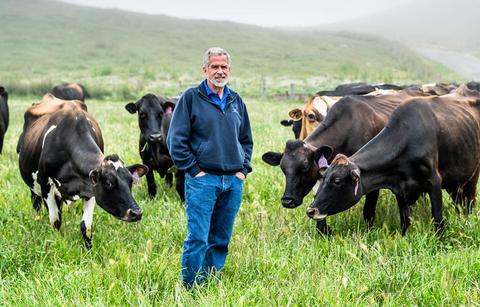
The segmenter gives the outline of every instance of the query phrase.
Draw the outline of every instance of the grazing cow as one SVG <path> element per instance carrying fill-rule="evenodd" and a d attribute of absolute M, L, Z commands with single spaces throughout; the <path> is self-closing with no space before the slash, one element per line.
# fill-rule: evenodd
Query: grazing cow
<path fill-rule="evenodd" d="M 33 205 L 38 215 L 42 198 L 48 210 L 50 222 L 54 228 L 61 229 L 61 209 L 64 202 L 70 207 L 77 200 L 81 198 L 83 202 L 83 215 L 81 225 L 81 230 L 87 249 L 92 248 L 92 226 L 93 210 L 96 203 L 107 212 L 119 219 L 130 222 L 137 221 L 142 218 L 143 212 L 134 199 L 131 193 L 131 187 L 139 178 L 148 172 L 148 167 L 140 164 L 125 166 L 123 161 L 116 154 L 105 156 L 103 152 L 103 140 L 100 128 L 94 118 L 86 112 L 82 101 L 60 101 L 48 93 L 43 102 L 29 108 L 25 114 L 26 121 L 17 148 L 21 176 L 31 190 Z"/>
<path fill-rule="evenodd" d="M 437 95 L 439 96 L 448 94 L 451 92 L 451 88 L 450 85 L 445 84 L 441 83 L 433 83 L 429 84 L 425 84 L 421 86 L 424 92 L 428 93 L 432 95 Z"/>
<path fill-rule="evenodd" d="M 90 94 L 88 93 L 83 85 L 75 83 L 64 83 L 62 84 L 54 87 L 52 93 L 53 91 L 53 95 L 60 99 L 67 100 L 79 100 L 83 102 L 84 102 L 85 98 L 91 98 Z"/>
<path fill-rule="evenodd" d="M 324 173 L 324 179 L 313 202 L 307 210 L 307 215 L 318 222 L 326 217 L 343 211 L 355 205 L 364 194 L 381 189 L 389 189 L 395 194 L 399 206 L 403 236 L 410 224 L 410 206 L 414 204 L 422 193 L 428 193 L 432 207 L 432 214 L 437 231 L 443 233 L 444 220 L 442 214 L 442 189 L 446 189 L 457 203 L 466 205 L 469 212 L 476 199 L 476 189 L 480 168 L 480 94 L 462 85 L 452 94 L 440 96 L 408 98 L 394 110 L 385 129 L 348 159 L 346 155 L 338 154 Z M 321 157 L 323 152 L 321 148 L 315 157 Z"/>
<path fill-rule="evenodd" d="M 314 161 L 315 151 L 321 146 L 326 145 L 333 148 L 333 154 L 342 153 L 349 155 L 354 153 L 381 131 L 386 124 L 394 108 L 407 98 L 414 96 L 428 96 L 421 89 L 417 88 L 403 90 L 395 94 L 383 96 L 346 96 L 333 105 L 325 118 L 315 130 L 304 140 L 288 140 L 283 153 L 275 152 L 267 152 L 262 157 L 263 161 L 273 166 L 280 166 L 286 178 L 285 191 L 281 199 L 282 205 L 286 208 L 295 208 L 302 204 L 303 199 L 322 177 L 319 171 L 318 159 Z M 379 191 L 377 190 L 369 193 L 366 197 L 364 215 L 368 225 L 372 225 Z M 317 228 L 322 232 L 329 232 L 324 220 L 317 222 Z"/>
<path fill-rule="evenodd" d="M 146 94 L 141 99 L 136 102 L 130 102 L 125 107 L 128 112 L 132 114 L 138 113 L 138 120 L 140 131 L 139 147 L 140 151 L 140 155 L 144 164 L 148 166 L 152 171 L 147 174 L 148 192 L 151 197 L 155 197 L 157 191 L 153 171 L 156 170 L 162 178 L 166 176 L 166 181 L 167 185 L 171 186 L 173 176 L 170 170 L 175 168 L 168 150 L 166 143 L 169 128 L 174 109 L 178 98 L 168 98 L 151 94 Z M 177 171 L 176 176 L 176 189 L 183 203 L 184 200 L 184 171 Z"/>
<path fill-rule="evenodd" d="M 2 152 L 5 134 L 8 128 L 9 122 L 9 118 L 8 97 L 8 93 L 6 92 L 4 87 L 0 87 L 0 155 Z"/>
<path fill-rule="evenodd" d="M 467 83 L 467 87 L 472 90 L 476 90 L 476 91 L 480 92 L 480 82 L 470 81 L 472 82 Z"/>
<path fill-rule="evenodd" d="M 281 125 L 288 127 L 288 126 L 292 126 L 292 130 L 296 139 L 297 139 L 301 136 L 300 135 L 302 128 L 302 121 L 300 120 L 294 121 L 296 120 L 291 119 L 289 120 L 283 120 L 279 123 L 281 123 Z"/>

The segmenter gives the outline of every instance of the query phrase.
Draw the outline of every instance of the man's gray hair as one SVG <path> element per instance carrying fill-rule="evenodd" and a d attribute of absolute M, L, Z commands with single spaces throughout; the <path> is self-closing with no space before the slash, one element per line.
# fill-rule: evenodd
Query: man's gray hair
<path fill-rule="evenodd" d="M 226 55 L 227 59 L 228 66 L 230 67 L 231 61 L 229 54 L 223 49 L 219 47 L 214 47 L 210 48 L 205 52 L 203 60 L 203 66 L 207 68 L 208 70 L 209 64 L 210 56 L 215 55 Z"/>

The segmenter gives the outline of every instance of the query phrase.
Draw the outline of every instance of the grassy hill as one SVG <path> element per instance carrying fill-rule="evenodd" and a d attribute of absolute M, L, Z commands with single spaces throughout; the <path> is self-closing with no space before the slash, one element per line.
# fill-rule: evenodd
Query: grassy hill
<path fill-rule="evenodd" d="M 401 84 L 431 82 L 460 82 L 460 78 L 447 69 L 424 58 L 402 45 L 380 37 L 358 34 L 271 29 L 227 22 L 200 20 L 188 20 L 158 15 L 141 14 L 112 9 L 102 9 L 85 7 L 53 1 L 29 0 L 1 0 L 0 5 L 1 16 L 0 21 L 0 52 L 3 64 L 0 73 L 0 83 L 12 94 L 42 94 L 61 82 L 82 82 L 96 98 L 132 99 L 142 93 L 151 92 L 169 95 L 175 94 L 180 88 L 178 83 L 198 83 L 202 78 L 202 55 L 209 46 L 221 46 L 230 52 L 232 57 L 231 83 L 246 96 L 255 97 L 259 95 L 262 80 L 267 79 L 268 95 L 288 90 L 291 83 L 295 83 L 297 92 L 314 93 L 321 89 L 330 89 L 341 83 L 362 81 L 372 83 L 386 82 Z"/>

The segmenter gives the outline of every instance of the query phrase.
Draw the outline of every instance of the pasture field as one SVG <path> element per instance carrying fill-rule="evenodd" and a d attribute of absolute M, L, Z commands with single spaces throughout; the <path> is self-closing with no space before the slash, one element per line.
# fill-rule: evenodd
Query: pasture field
<path fill-rule="evenodd" d="M 157 175 L 160 190 L 154 199 L 149 199 L 144 177 L 133 189 L 134 196 L 144 211 L 144 218 L 138 223 L 127 223 L 117 220 L 97 206 L 94 215 L 92 250 L 86 251 L 80 231 L 81 207 L 78 203 L 70 213 L 64 208 L 62 228 L 59 232 L 50 226 L 46 209 L 42 208 L 40 219 L 36 220 L 30 199 L 30 193 L 19 173 L 16 146 L 23 124 L 23 114 L 30 104 L 41 101 L 40 97 L 19 97 L 12 94 L 9 101 L 11 118 L 3 152 L 0 159 L 0 306 L 439 306 L 480 305 L 480 215 L 477 208 L 469 215 L 458 213 L 445 193 L 446 238 L 443 243 L 434 233 L 428 199 L 421 199 L 413 209 L 413 222 L 405 237 L 401 237 L 398 208 L 391 192 L 382 191 L 374 228 L 367 233 L 362 216 L 362 203 L 347 211 L 327 219 L 336 234 L 329 238 L 316 233 L 315 224 L 304 212 L 313 195 L 307 196 L 303 205 L 294 210 L 282 208 L 279 201 L 284 189 L 284 177 L 280 169 L 269 166 L 261 160 L 261 155 L 269 150 L 282 151 L 286 141 L 294 136 L 291 130 L 279 124 L 291 107 L 300 103 L 245 99 L 251 119 L 254 140 L 253 171 L 246 179 L 243 203 L 236 221 L 229 254 L 222 279 L 219 283 L 211 282 L 192 292 L 185 291 L 179 282 L 181 255 L 186 228 L 184 209 L 173 187 L 168 189 Z M 102 127 L 106 154 L 118 153 L 128 165 L 139 162 L 137 117 L 123 109 L 128 101 L 86 100 L 88 109 Z"/>

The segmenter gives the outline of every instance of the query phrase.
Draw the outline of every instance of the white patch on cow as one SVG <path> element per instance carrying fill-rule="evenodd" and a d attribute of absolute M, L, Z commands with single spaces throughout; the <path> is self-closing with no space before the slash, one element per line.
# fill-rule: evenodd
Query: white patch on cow
<path fill-rule="evenodd" d="M 335 104 L 338 100 L 335 100 L 328 96 L 321 96 L 324 101 L 328 104 L 331 105 Z"/>
<path fill-rule="evenodd" d="M 44 136 L 43 142 L 42 144 L 42 148 L 44 148 L 44 146 L 46 138 L 50 132 L 51 132 L 55 129 L 56 129 L 57 126 L 56 125 L 52 125 L 47 131 Z"/>
<path fill-rule="evenodd" d="M 109 160 L 108 159 L 108 163 L 114 166 L 115 168 L 115 170 L 119 171 L 117 170 L 121 167 L 124 167 L 123 163 L 120 161 L 116 161 L 116 162 Z"/>
<path fill-rule="evenodd" d="M 317 193 L 319 188 L 320 188 L 320 185 L 322 180 L 317 180 L 313 188 L 312 187 L 312 191 L 314 196 L 315 197 Z"/>
<path fill-rule="evenodd" d="M 32 173 L 33 183 L 33 188 L 31 189 L 33 193 L 39 196 L 42 196 L 41 187 L 39 183 L 38 182 L 38 170 L 34 173 Z"/>
<path fill-rule="evenodd" d="M 57 184 L 56 186 L 55 182 L 59 184 L 60 186 L 60 182 L 56 179 L 53 179 L 49 177 L 48 182 L 48 183 L 50 186 L 54 186 L 55 188 L 54 192 L 56 193 L 54 194 L 60 198 L 62 198 L 62 197 L 58 189 L 57 188 Z"/>
<path fill-rule="evenodd" d="M 84 198 L 83 203 L 83 213 L 82 220 L 84 221 L 86 229 L 86 235 L 88 238 L 92 238 L 92 229 L 93 217 L 93 213 L 95 206 L 96 200 L 95 202 L 95 197 L 93 197 L 89 199 L 91 200 L 86 201 Z"/>
<path fill-rule="evenodd" d="M 51 183 L 50 188 L 50 190 L 48 194 L 46 199 L 44 199 L 45 203 L 47 204 L 50 222 L 53 228 L 55 222 L 59 220 L 58 209 L 55 198 L 55 196 L 58 192 L 55 185 Z"/>
<path fill-rule="evenodd" d="M 318 110 L 321 115 L 326 116 L 327 112 L 327 105 L 320 97 L 316 97 L 313 102 L 313 107 Z"/>
<path fill-rule="evenodd" d="M 436 83 L 429 83 L 431 84 L 425 84 L 421 86 L 423 87 L 432 87 L 436 86 Z"/>

